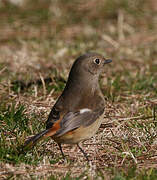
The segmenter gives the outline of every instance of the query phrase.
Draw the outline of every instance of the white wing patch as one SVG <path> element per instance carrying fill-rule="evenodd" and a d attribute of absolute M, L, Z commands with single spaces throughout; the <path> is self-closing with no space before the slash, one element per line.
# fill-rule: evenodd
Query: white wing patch
<path fill-rule="evenodd" d="M 90 112 L 91 110 L 92 109 L 85 108 L 84 109 L 80 109 L 80 114 L 82 114 L 86 112 Z"/>

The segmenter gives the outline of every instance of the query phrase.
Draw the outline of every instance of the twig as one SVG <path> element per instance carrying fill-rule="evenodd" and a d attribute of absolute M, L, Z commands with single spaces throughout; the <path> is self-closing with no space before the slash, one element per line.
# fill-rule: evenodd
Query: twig
<path fill-rule="evenodd" d="M 118 28 L 118 38 L 120 42 L 124 40 L 125 39 L 124 34 L 124 27 L 123 29 L 124 23 L 124 15 L 121 9 L 120 11 L 119 9 L 118 14 L 118 20 L 117 24 Z"/>
<path fill-rule="evenodd" d="M 36 84 L 34 87 L 34 95 L 36 99 L 38 94 L 37 88 Z"/>
<path fill-rule="evenodd" d="M 156 110 L 155 112 L 156 108 L 155 110 L 155 104 L 153 107 L 153 118 L 155 122 L 156 118 Z"/>
<path fill-rule="evenodd" d="M 39 73 L 40 77 L 41 81 L 42 81 L 43 89 L 44 96 L 46 96 L 46 87 L 44 79 L 42 75 L 40 74 Z"/>
<path fill-rule="evenodd" d="M 109 116 L 107 117 L 107 116 L 103 118 L 118 118 L 120 119 L 116 119 L 116 121 L 123 121 L 134 120 L 138 120 L 142 118 L 143 119 L 148 119 L 153 118 L 153 116 L 149 116 L 145 117 L 144 115 L 139 115 L 141 116 L 129 117 L 122 117 L 120 118 L 118 117 L 120 116 Z"/>
<path fill-rule="evenodd" d="M 6 67 L 4 67 L 1 71 L 0 69 L 0 74 L 2 74 L 6 69 Z"/>
<path fill-rule="evenodd" d="M 104 34 L 102 37 L 105 41 L 109 42 L 113 47 L 117 49 L 119 47 L 119 43 L 114 40 L 109 36 Z"/>
<path fill-rule="evenodd" d="M 137 160 L 131 151 L 126 151 L 128 152 L 122 152 L 122 154 L 129 155 L 130 155 L 136 164 L 137 164 Z M 123 160 L 123 162 L 124 162 L 124 161 Z"/>

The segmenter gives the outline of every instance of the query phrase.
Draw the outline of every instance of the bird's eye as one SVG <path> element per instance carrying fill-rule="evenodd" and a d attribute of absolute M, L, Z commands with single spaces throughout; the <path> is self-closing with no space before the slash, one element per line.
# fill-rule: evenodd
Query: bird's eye
<path fill-rule="evenodd" d="M 96 58 L 95 60 L 94 58 L 94 63 L 98 64 L 98 66 L 101 62 L 100 59 Z"/>

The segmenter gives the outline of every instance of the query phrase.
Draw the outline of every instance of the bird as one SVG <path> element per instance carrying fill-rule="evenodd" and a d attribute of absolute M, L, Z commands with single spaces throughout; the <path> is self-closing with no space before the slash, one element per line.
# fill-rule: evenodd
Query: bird
<path fill-rule="evenodd" d="M 70 71 L 67 82 L 63 91 L 52 108 L 49 114 L 48 118 L 46 122 L 46 128 L 42 131 L 25 141 L 23 148 L 24 151 L 29 149 L 35 146 L 38 141 L 51 137 L 58 145 L 61 152 L 63 158 L 66 159 L 62 149 L 62 144 L 76 144 L 80 150 L 83 154 L 87 161 L 90 161 L 86 153 L 80 145 L 80 141 L 81 142 L 90 138 L 95 135 L 102 122 L 105 109 L 105 100 L 99 85 L 99 75 L 104 71 L 104 66 L 113 61 L 110 59 L 106 59 L 100 54 L 92 52 L 88 52 L 78 57 L 74 62 Z"/>

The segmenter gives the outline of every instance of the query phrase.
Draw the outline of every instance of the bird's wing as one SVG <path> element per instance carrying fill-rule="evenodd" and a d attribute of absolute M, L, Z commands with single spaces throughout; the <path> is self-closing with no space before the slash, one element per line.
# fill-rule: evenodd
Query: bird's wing
<path fill-rule="evenodd" d="M 60 109 L 54 106 L 51 111 L 49 115 L 48 120 L 46 122 L 46 129 L 52 128 L 52 127 L 54 124 L 56 122 L 62 118 L 61 115 L 62 117 L 61 110 Z"/>
<path fill-rule="evenodd" d="M 101 109 L 94 111 L 93 111 L 90 109 L 84 108 L 79 111 L 73 112 L 69 112 L 64 116 L 60 122 L 60 127 L 58 131 L 56 131 L 55 136 L 59 137 L 68 132 L 78 128 L 81 126 L 88 126 L 94 122 L 95 122 L 96 119 L 102 114 L 103 114 L 104 110 L 104 108 L 100 110 Z"/>

